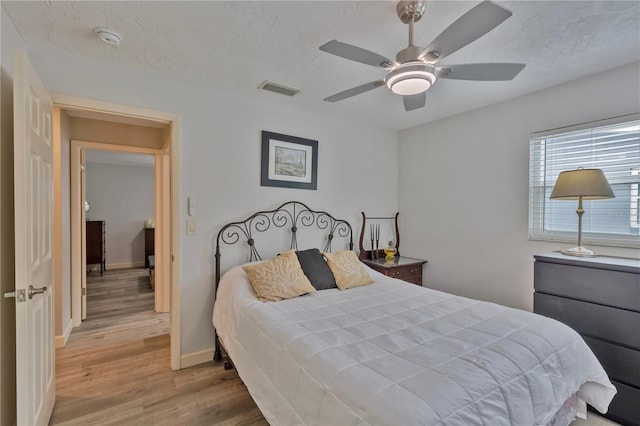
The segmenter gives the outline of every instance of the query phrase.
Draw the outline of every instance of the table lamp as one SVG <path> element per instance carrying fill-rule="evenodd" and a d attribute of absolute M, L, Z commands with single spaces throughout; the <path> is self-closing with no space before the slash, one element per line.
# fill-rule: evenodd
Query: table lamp
<path fill-rule="evenodd" d="M 578 246 L 573 248 L 563 250 L 562 254 L 574 256 L 587 257 L 591 257 L 596 256 L 594 252 L 582 246 L 582 216 L 584 213 L 583 204 L 583 200 L 591 200 L 616 198 L 602 170 L 600 169 L 589 169 L 579 168 L 575 170 L 562 171 L 559 175 L 550 197 L 551 199 L 572 200 L 578 200 L 578 208 L 576 212 L 578 216 Z"/>

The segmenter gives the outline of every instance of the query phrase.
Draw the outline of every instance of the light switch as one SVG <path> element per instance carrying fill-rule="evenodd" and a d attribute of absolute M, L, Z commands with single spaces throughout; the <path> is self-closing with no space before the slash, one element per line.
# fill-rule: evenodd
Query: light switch
<path fill-rule="evenodd" d="M 189 235 L 195 235 L 197 231 L 197 225 L 196 220 L 190 219 L 188 219 L 187 222 L 187 230 L 186 234 Z"/>
<path fill-rule="evenodd" d="M 188 212 L 189 216 L 195 216 L 196 214 L 196 198 L 192 196 L 188 197 Z"/>

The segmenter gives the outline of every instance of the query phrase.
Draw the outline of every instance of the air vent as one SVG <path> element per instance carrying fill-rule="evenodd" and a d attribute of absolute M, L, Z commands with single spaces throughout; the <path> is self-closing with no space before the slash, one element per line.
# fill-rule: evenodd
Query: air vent
<path fill-rule="evenodd" d="M 300 90 L 291 88 L 281 85 L 269 81 L 265 81 L 257 87 L 260 89 L 271 91 L 280 94 L 288 96 L 294 96 L 300 92 Z"/>

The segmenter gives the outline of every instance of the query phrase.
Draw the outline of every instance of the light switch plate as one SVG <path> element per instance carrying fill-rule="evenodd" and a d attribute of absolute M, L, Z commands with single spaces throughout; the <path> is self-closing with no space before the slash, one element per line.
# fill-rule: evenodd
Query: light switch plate
<path fill-rule="evenodd" d="M 192 219 L 188 219 L 187 221 L 187 225 L 186 234 L 189 235 L 196 235 L 197 229 L 197 225 L 196 221 Z"/>

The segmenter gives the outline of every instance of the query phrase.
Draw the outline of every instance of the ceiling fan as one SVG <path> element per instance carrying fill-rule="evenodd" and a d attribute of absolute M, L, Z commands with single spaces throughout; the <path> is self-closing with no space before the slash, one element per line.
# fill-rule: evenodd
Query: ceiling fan
<path fill-rule="evenodd" d="M 402 0 L 397 4 L 396 12 L 402 22 L 409 25 L 409 45 L 397 53 L 395 61 L 365 49 L 335 40 L 322 45 L 319 49 L 340 57 L 384 69 L 388 71 L 384 79 L 373 81 L 338 93 L 324 99 L 327 103 L 339 101 L 386 85 L 393 93 L 403 96 L 404 110 L 409 111 L 424 107 L 426 103 L 426 91 L 441 78 L 446 79 L 485 81 L 504 81 L 511 80 L 524 68 L 526 64 L 508 63 L 482 63 L 439 66 L 438 62 L 442 59 L 483 36 L 511 16 L 512 12 L 489 1 L 483 1 L 456 20 L 425 48 L 413 45 L 413 24 L 420 20 L 425 10 L 425 1 L 412 1 Z"/>

